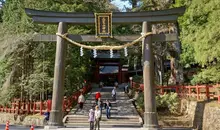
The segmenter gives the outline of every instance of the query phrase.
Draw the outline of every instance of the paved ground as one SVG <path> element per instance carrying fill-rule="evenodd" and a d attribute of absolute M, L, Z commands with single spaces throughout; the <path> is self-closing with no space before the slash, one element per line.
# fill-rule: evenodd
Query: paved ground
<path fill-rule="evenodd" d="M 30 130 L 30 127 L 20 126 L 16 126 L 10 125 L 9 128 L 9 130 Z M 0 125 L 0 130 L 5 130 L 5 125 Z M 42 126 L 41 128 L 35 128 L 35 130 L 43 130 Z"/>
<path fill-rule="evenodd" d="M 99 130 L 145 130 L 142 128 L 120 128 L 116 127 L 118 128 L 102 128 Z M 60 130 L 89 130 L 89 128 L 59 128 L 61 129 L 57 129 Z M 179 128 L 165 128 L 162 130 L 191 130 L 193 129 Z"/>
<path fill-rule="evenodd" d="M 114 127 L 112 128 L 101 128 L 101 130 L 143 130 L 145 129 L 139 128 L 124 128 Z M 18 126 L 11 126 L 10 125 L 9 130 L 30 130 L 30 127 Z M 77 128 L 71 127 L 73 128 L 60 128 L 57 130 L 89 130 L 89 128 Z M 163 130 L 191 130 L 193 129 L 187 128 L 163 128 Z M 0 125 L 0 130 L 5 130 L 5 125 Z M 34 130 L 45 130 L 41 127 L 37 127 L 39 128 L 35 128 Z"/>

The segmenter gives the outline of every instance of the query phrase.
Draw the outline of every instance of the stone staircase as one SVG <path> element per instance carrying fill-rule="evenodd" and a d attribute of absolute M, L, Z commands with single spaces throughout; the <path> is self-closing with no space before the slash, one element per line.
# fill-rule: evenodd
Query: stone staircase
<path fill-rule="evenodd" d="M 79 110 L 76 108 L 72 110 L 69 114 L 64 117 L 64 120 L 65 126 L 70 127 L 89 127 L 88 116 L 89 111 L 92 107 L 92 106 L 95 102 L 95 93 L 98 91 L 102 92 L 101 93 L 101 100 L 105 103 L 106 99 L 110 100 L 110 101 L 112 105 L 111 114 L 111 118 L 109 119 L 106 118 L 106 109 L 102 110 L 102 118 L 100 123 L 101 127 L 141 127 L 142 125 L 142 120 L 132 103 L 128 101 L 129 99 L 127 95 L 123 92 L 123 85 L 120 85 L 117 89 L 117 99 L 116 101 L 112 101 L 111 94 L 113 87 L 104 87 L 100 89 L 101 88 L 93 88 L 84 105 L 83 110 Z"/>

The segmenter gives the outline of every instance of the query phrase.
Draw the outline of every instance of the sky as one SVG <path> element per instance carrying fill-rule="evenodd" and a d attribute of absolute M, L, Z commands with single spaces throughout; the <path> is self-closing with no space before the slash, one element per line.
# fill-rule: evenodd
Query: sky
<path fill-rule="evenodd" d="M 126 1 L 117 0 L 113 0 L 111 3 L 115 5 L 122 11 L 126 11 L 124 7 L 124 6 L 128 7 L 132 7 L 131 6 L 128 1 L 124 2 Z"/>

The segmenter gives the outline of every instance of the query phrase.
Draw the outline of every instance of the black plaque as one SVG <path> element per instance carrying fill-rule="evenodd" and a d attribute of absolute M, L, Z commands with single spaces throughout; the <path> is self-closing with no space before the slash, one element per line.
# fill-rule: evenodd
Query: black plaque
<path fill-rule="evenodd" d="M 96 33 L 96 37 L 112 37 L 112 13 L 95 13 L 95 17 Z"/>

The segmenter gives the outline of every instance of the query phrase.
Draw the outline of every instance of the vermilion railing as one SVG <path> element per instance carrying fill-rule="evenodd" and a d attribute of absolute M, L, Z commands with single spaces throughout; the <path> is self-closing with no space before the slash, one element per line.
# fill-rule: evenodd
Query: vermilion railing
<path fill-rule="evenodd" d="M 10 106 L 8 105 L 4 106 L 0 106 L 0 112 L 12 113 L 21 114 L 33 114 L 40 113 L 42 115 L 44 112 L 49 111 L 51 110 L 52 102 L 51 100 L 46 100 L 48 101 L 40 101 L 32 102 L 28 101 L 24 102 L 19 101 L 15 101 L 10 104 Z M 82 91 L 77 91 L 75 92 L 70 96 L 66 99 L 63 99 L 63 105 L 62 107 L 64 112 L 69 112 L 71 109 L 74 102 L 77 103 L 78 98 L 81 92 L 85 93 L 84 94 L 89 92 L 91 89 L 91 85 L 87 85 L 89 86 L 85 86 L 80 90 Z"/>
<path fill-rule="evenodd" d="M 197 100 L 200 100 L 205 97 L 207 99 L 214 98 L 218 98 L 218 102 L 220 103 L 220 97 L 219 93 L 215 93 L 215 92 L 209 90 L 219 89 L 218 88 L 220 89 L 220 85 L 218 84 L 214 85 L 204 85 L 188 86 L 181 85 L 167 86 L 156 86 L 156 93 L 159 94 L 164 94 L 164 92 L 168 91 L 172 91 L 177 93 L 180 97 L 196 97 Z M 133 82 L 132 83 L 132 88 L 134 88 L 140 90 L 144 90 L 144 86 L 145 85 Z"/>

